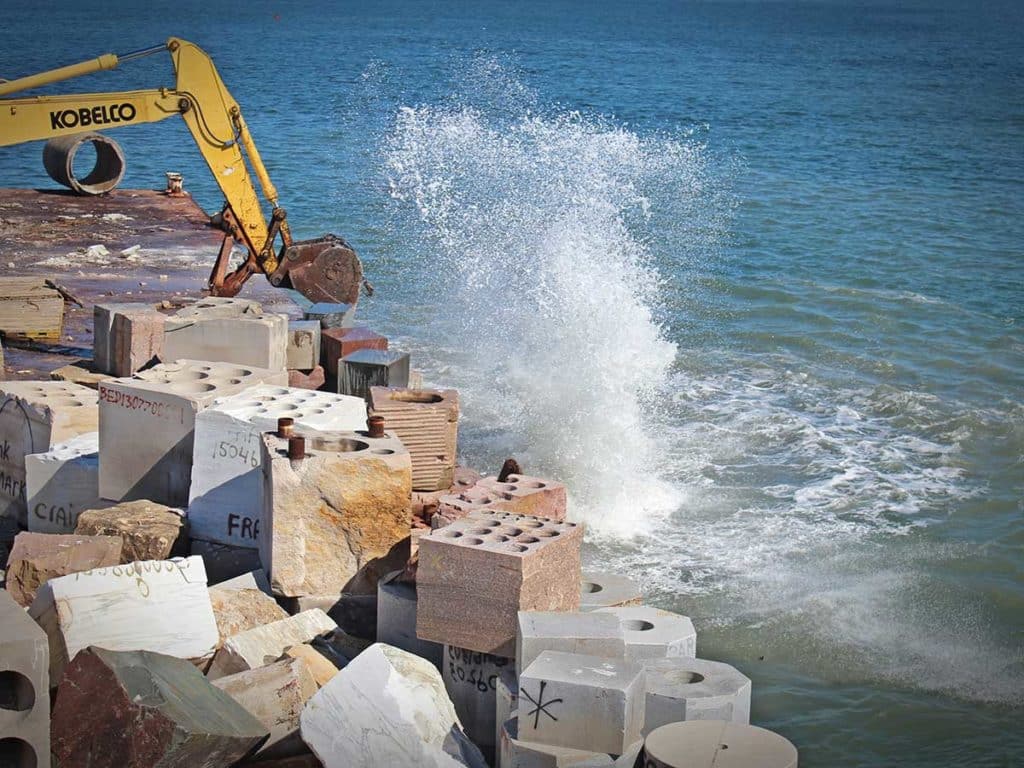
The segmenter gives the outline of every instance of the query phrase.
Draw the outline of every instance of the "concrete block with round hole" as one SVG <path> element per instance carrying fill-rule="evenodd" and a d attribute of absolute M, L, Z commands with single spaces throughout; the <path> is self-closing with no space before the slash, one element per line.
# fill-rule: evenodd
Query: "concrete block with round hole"
<path fill-rule="evenodd" d="M 261 437 L 262 461 L 265 482 L 259 546 L 260 558 L 275 594 L 288 597 L 339 595 L 344 592 L 376 595 L 378 580 L 387 573 L 403 566 L 407 560 L 411 522 L 411 462 L 408 452 L 392 432 L 380 438 L 370 438 L 366 432 L 323 432 L 305 440 L 303 459 L 289 458 L 289 441 L 268 432 Z"/>
<path fill-rule="evenodd" d="M 6 591 L 0 590 L 0 764 L 21 767 L 49 768 L 50 759 L 49 647 L 46 634 L 13 599 Z"/>
<path fill-rule="evenodd" d="M 580 611 L 591 611 L 600 608 L 638 606 L 642 604 L 643 598 L 639 586 L 632 580 L 627 577 L 607 572 L 586 571 L 582 574 Z"/>
<path fill-rule="evenodd" d="M 196 415 L 193 457 L 188 513 L 191 535 L 194 539 L 258 549 L 261 511 L 263 507 L 263 479 L 261 467 L 261 432 L 274 430 L 280 417 L 292 417 L 296 433 L 310 437 L 319 432 L 351 431 L 365 429 L 367 412 L 365 400 L 331 393 L 275 386 L 256 386 L 219 399 Z"/>
<path fill-rule="evenodd" d="M 707 720 L 670 723 L 660 727 L 648 734 L 644 743 L 644 768 L 747 768 L 752 765 L 761 768 L 798 768 L 798 752 L 791 742 L 776 733 L 758 727 L 722 721 Z"/>
<path fill-rule="evenodd" d="M 98 418 L 97 392 L 81 385 L 62 381 L 0 381 L 0 541 L 13 539 L 18 527 L 27 528 L 27 495 L 25 457 L 31 454 L 45 453 L 58 444 L 82 434 L 96 431 Z"/>
<path fill-rule="evenodd" d="M 696 632 L 691 620 L 686 616 L 646 606 L 630 606 L 596 609 L 595 613 L 609 613 L 618 617 L 623 631 L 626 647 L 626 657 L 636 661 L 670 657 L 685 657 L 692 658 L 696 656 Z"/>
<path fill-rule="evenodd" d="M 114 501 L 145 499 L 175 507 L 187 507 L 191 479 L 196 415 L 216 400 L 260 384 L 286 385 L 287 372 L 216 362 L 180 360 L 139 372 L 134 377 L 109 380 L 100 384 L 99 446 L 100 450 L 99 489 L 102 498 Z"/>
<path fill-rule="evenodd" d="M 417 635 L 421 638 L 504 657 L 514 656 L 519 610 L 574 611 L 579 607 L 580 547 L 583 535 L 582 525 L 495 511 L 475 511 L 443 528 L 437 529 L 419 539 Z"/>
<path fill-rule="evenodd" d="M 396 433 L 410 452 L 413 465 L 413 490 L 418 491 L 435 491 L 450 488 L 453 484 L 456 458 L 459 409 L 458 392 L 452 389 L 435 390 L 383 387 L 370 388 L 370 401 L 373 414 L 384 417 L 386 427 Z"/>
<path fill-rule="evenodd" d="M 644 734 L 668 723 L 690 720 L 721 720 L 744 724 L 750 723 L 751 680 L 729 664 L 719 662 L 681 657 L 642 661 L 646 677 L 645 719 Z"/>

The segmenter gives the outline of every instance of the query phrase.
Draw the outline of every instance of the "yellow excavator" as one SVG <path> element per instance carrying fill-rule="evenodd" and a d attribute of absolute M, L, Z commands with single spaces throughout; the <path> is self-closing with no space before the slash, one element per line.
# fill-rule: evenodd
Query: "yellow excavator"
<path fill-rule="evenodd" d="M 52 177 L 84 195 L 110 191 L 123 174 L 124 159 L 119 147 L 96 130 L 160 121 L 177 114 L 184 120 L 225 198 L 223 210 L 213 219 L 226 233 L 210 277 L 209 288 L 214 295 L 235 296 L 250 276 L 261 270 L 275 287 L 292 288 L 312 302 L 356 303 L 362 281 L 362 266 L 355 252 L 343 239 L 332 234 L 308 241 L 292 241 L 286 216 L 239 107 L 221 79 L 209 55 L 193 43 L 172 36 L 165 44 L 121 55 L 107 54 L 76 64 L 9 81 L 0 80 L 0 146 L 45 139 L 44 164 Z M 96 72 L 113 69 L 119 64 L 163 51 L 170 52 L 176 76 L 175 87 L 110 93 L 27 96 L 14 94 Z M 97 157 L 94 169 L 83 179 L 74 178 L 73 154 L 84 141 L 92 141 Z M 241 265 L 228 274 L 229 259 L 236 243 L 244 247 L 248 255 Z M 269 221 L 252 176 L 256 178 L 270 209 Z"/>

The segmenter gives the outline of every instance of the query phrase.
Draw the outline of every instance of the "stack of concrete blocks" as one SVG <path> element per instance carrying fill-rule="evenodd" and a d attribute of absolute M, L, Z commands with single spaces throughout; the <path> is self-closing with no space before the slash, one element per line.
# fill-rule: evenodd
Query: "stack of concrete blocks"
<path fill-rule="evenodd" d="M 93 367 L 96 372 L 120 377 L 129 376 L 146 366 L 160 359 L 162 353 L 165 316 L 151 305 L 143 303 L 108 303 L 94 305 L 94 334 Z"/>
<path fill-rule="evenodd" d="M 276 429 L 279 417 L 292 417 L 296 431 L 307 437 L 327 432 L 362 430 L 366 427 L 366 404 L 362 399 L 306 390 L 272 386 L 256 386 L 217 400 L 196 415 L 191 479 L 188 510 L 191 537 L 196 540 L 239 548 L 258 550 L 264 486 L 261 458 L 262 432 Z"/>
<path fill-rule="evenodd" d="M 277 371 L 285 371 L 288 342 L 288 317 L 280 314 L 264 314 L 259 303 L 235 298 L 211 297 L 202 300 L 166 319 L 161 360 L 170 361 L 185 359 L 213 361 Z"/>
<path fill-rule="evenodd" d="M 392 571 L 378 582 L 377 628 L 376 637 L 378 642 L 396 647 L 426 659 L 440 669 L 442 665 L 444 645 L 419 639 L 416 634 L 417 599 L 416 584 L 400 580 L 403 571 Z"/>
<path fill-rule="evenodd" d="M 442 527 L 472 511 L 491 509 L 561 521 L 565 519 L 567 504 L 567 493 L 564 484 L 552 480 L 528 476 L 510 475 L 505 482 L 498 482 L 497 478 L 492 476 L 480 478 L 475 485 L 460 492 L 443 496 L 439 499 L 438 510 L 432 523 L 433 527 Z"/>
<path fill-rule="evenodd" d="M 79 435 L 97 430 L 98 413 L 96 392 L 80 385 L 56 381 L 27 381 L 23 382 L 4 382 L 0 387 L 0 541 L 11 541 L 19 528 L 24 529 L 28 526 L 25 457 L 32 454 L 45 453 L 57 445 Z"/>
<path fill-rule="evenodd" d="M 750 724 L 751 680 L 731 666 L 720 662 L 681 657 L 646 660 L 642 662 L 645 671 L 646 683 L 644 734 L 669 723 L 694 720 L 714 720 L 745 724 Z"/>
<path fill-rule="evenodd" d="M 50 679 L 55 685 L 66 664 L 81 650 L 91 645 L 113 650 L 149 650 L 185 659 L 203 659 L 213 655 L 219 638 L 207 588 L 206 574 L 202 558 L 191 557 L 170 561 L 144 561 L 102 568 L 50 579 L 38 591 L 28 612 L 47 633 L 50 651 Z"/>
<path fill-rule="evenodd" d="M 45 453 L 31 454 L 25 457 L 28 527 L 30 531 L 44 533 L 74 533 L 80 513 L 86 510 L 97 509 L 110 505 L 99 496 L 99 432 L 88 432 L 58 444 Z"/>
<path fill-rule="evenodd" d="M 369 398 L 371 388 L 376 386 L 398 388 L 408 388 L 410 383 L 410 357 L 408 353 L 403 353 L 370 349 L 360 349 L 344 357 L 339 363 L 337 378 L 338 394 L 346 394 L 365 398 Z"/>
<path fill-rule="evenodd" d="M 690 618 L 675 613 L 646 606 L 630 606 L 617 608 L 601 608 L 594 612 L 612 614 L 619 620 L 624 635 L 627 658 L 638 662 L 642 660 L 677 657 L 694 658 L 696 654 L 696 632 Z"/>
<path fill-rule="evenodd" d="M 46 768 L 50 767 L 50 709 L 48 644 L 46 634 L 5 591 L 0 590 L 0 761 L 17 768 L 24 766 Z"/>
<path fill-rule="evenodd" d="M 260 559 L 276 595 L 292 598 L 320 596 L 338 600 L 342 593 L 358 593 L 376 602 L 378 579 L 406 563 L 411 522 L 411 461 L 408 453 L 392 432 L 376 439 L 363 432 L 323 432 L 305 440 L 303 458 L 289 458 L 289 440 L 268 432 L 261 437 L 262 462 L 265 484 L 259 546 Z"/>
<path fill-rule="evenodd" d="M 388 339 L 364 327 L 353 327 L 349 328 L 321 328 L 321 354 L 322 364 L 331 380 L 336 383 L 339 373 L 339 364 L 341 360 L 350 354 L 363 349 L 382 351 L 388 351 Z"/>
<path fill-rule="evenodd" d="M 394 431 L 412 456 L 413 491 L 436 491 L 450 488 L 453 484 L 456 459 L 459 410 L 458 394 L 457 390 L 418 390 L 384 387 L 372 387 L 370 391 L 370 405 L 373 415 L 383 416 L 387 428 Z"/>
<path fill-rule="evenodd" d="M 637 606 L 641 605 L 643 601 L 642 593 L 637 584 L 627 577 L 612 573 L 590 571 L 582 574 L 580 611 L 589 611 L 603 608 Z"/>
<path fill-rule="evenodd" d="M 216 400 L 260 384 L 284 385 L 288 379 L 285 371 L 243 367 L 228 363 L 188 360 L 159 365 L 128 378 L 113 379 L 100 384 L 99 446 L 100 450 L 99 488 L 101 497 L 113 501 L 146 499 L 176 507 L 187 507 L 191 478 L 195 416 Z"/>
<path fill-rule="evenodd" d="M 724 721 L 711 720 L 670 723 L 652 731 L 644 741 L 643 758 L 645 768 L 745 768 L 752 765 L 761 768 L 798 768 L 798 752 L 791 742 L 779 735 L 758 727 Z"/>

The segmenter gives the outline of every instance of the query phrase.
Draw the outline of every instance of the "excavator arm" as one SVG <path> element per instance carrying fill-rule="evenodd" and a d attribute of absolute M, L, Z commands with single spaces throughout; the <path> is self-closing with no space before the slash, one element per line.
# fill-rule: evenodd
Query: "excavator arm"
<path fill-rule="evenodd" d="M 162 120 L 177 114 L 183 119 L 226 200 L 219 219 L 227 235 L 210 277 L 210 291 L 217 295 L 235 295 L 250 276 L 261 270 L 276 287 L 293 287 L 312 301 L 357 302 L 362 275 L 360 260 L 344 240 L 333 235 L 294 244 L 283 208 L 239 107 L 221 79 L 210 57 L 195 44 L 171 37 L 166 44 L 120 56 L 108 54 L 76 64 L 11 81 L 0 81 L 0 146 Z M 123 92 L 44 96 L 10 96 L 31 89 L 92 73 L 116 68 L 119 63 L 165 50 L 170 52 L 176 76 L 176 87 Z M 234 243 L 242 245 L 248 254 L 245 262 L 230 274 L 226 272 Z M 269 222 L 263 200 L 270 205 Z M 264 198 L 257 193 L 257 182 Z"/>

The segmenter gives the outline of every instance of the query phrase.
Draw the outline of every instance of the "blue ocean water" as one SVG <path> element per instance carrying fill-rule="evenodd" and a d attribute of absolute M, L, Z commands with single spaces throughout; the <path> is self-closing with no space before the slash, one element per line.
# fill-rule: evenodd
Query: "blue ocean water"
<path fill-rule="evenodd" d="M 701 656 L 733 662 L 754 679 L 754 719 L 797 743 L 803 766 L 1003 766 L 1024 764 L 1024 333 L 1024 9 L 1013 2 L 534 2 L 225 3 L 185 1 L 154 9 L 135 2 L 11 4 L 0 50 L 0 76 L 10 78 L 111 51 L 124 52 L 180 35 L 208 49 L 242 107 L 299 236 L 343 233 L 358 249 L 378 293 L 360 306 L 365 319 L 411 349 L 431 381 L 459 386 L 465 400 L 461 447 L 466 462 L 487 467 L 514 453 L 532 470 L 567 479 L 576 515 L 591 524 L 590 565 L 625 570 L 643 581 L 652 602 L 693 616 Z M 187 186 L 210 211 L 220 200 L 182 124 L 171 121 L 116 133 L 129 159 L 126 186 L 162 186 L 164 170 L 183 170 Z M 83 91 L 171 85 L 168 59 L 154 57 L 68 85 Z M 0 149 L 0 185 L 46 186 L 38 144 Z"/>

